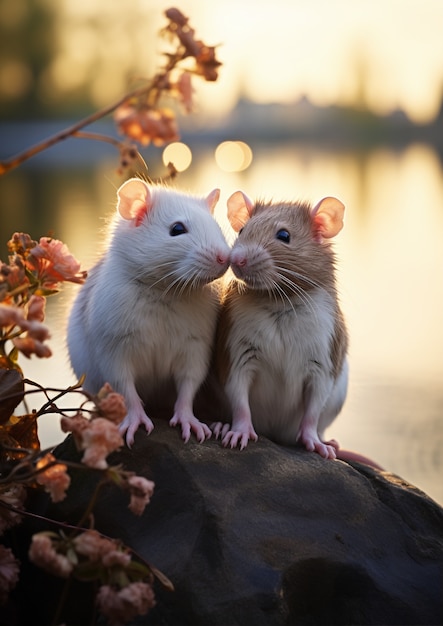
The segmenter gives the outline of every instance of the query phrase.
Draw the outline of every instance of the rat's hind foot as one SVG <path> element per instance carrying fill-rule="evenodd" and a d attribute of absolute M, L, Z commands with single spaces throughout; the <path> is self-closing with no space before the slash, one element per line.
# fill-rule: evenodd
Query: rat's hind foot
<path fill-rule="evenodd" d="M 304 428 L 302 427 L 299 432 L 296 440 L 301 443 L 308 451 L 315 452 L 326 459 L 337 459 L 337 451 L 340 445 L 334 440 L 327 442 L 322 442 L 317 433 L 317 432 L 310 428 Z"/>

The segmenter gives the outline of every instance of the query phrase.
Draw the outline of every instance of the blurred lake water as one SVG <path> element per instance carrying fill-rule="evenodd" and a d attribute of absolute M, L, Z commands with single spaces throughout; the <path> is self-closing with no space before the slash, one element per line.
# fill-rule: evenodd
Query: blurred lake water
<path fill-rule="evenodd" d="M 401 150 L 380 148 L 365 152 L 328 150 L 287 143 L 252 146 L 253 158 L 251 166 L 243 172 L 224 172 L 216 164 L 213 147 L 195 147 L 192 166 L 175 180 L 174 187 L 204 195 L 217 186 L 222 190 L 217 216 L 229 235 L 225 214 L 226 200 L 233 191 L 242 188 L 250 197 L 279 200 L 306 199 L 314 203 L 326 195 L 338 196 L 346 205 L 345 228 L 335 240 L 340 294 L 350 333 L 350 382 L 348 398 L 343 410 L 327 434 L 338 439 L 344 448 L 356 450 L 377 460 L 383 467 L 407 480 L 443 505 L 443 244 L 443 171 L 438 155 L 428 145 L 414 144 Z M 35 239 L 49 233 L 65 242 L 86 270 L 92 265 L 101 249 L 105 220 L 114 210 L 116 188 L 121 182 L 116 172 L 117 157 L 97 160 L 88 157 L 88 147 L 85 143 L 82 158 L 60 160 L 46 156 L 0 179 L 0 258 L 6 260 L 6 242 L 14 231 L 26 231 Z M 60 294 L 48 299 L 47 322 L 51 329 L 53 357 L 47 360 L 22 360 L 25 376 L 47 386 L 64 387 L 76 382 L 67 361 L 64 332 L 69 305 L 79 287 L 67 286 Z M 43 445 L 52 445 L 63 439 L 57 415 L 41 419 L 40 434 Z M 38 407 L 44 401 L 30 399 L 30 405 Z M 153 152 L 157 167 L 161 152 Z M 63 148 L 69 156 L 70 144 Z"/>

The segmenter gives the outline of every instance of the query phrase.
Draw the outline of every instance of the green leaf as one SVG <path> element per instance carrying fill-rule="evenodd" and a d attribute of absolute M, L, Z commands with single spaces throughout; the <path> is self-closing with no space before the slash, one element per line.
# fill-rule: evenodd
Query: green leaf
<path fill-rule="evenodd" d="M 103 573 L 103 568 L 99 562 L 83 561 L 76 566 L 74 572 L 74 576 L 79 580 L 86 582 L 93 581 L 98 579 L 101 580 Z"/>
<path fill-rule="evenodd" d="M 8 356 L 8 360 L 9 359 L 11 363 L 16 364 L 18 361 L 19 354 L 19 350 L 14 346 L 10 352 Z"/>

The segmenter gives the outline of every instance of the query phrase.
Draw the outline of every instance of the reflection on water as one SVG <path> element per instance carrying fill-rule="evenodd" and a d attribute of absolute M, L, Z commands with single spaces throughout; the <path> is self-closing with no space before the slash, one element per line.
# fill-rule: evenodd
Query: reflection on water
<path fill-rule="evenodd" d="M 254 147 L 254 159 L 249 169 L 239 173 L 222 172 L 216 163 L 213 151 L 195 152 L 191 169 L 179 175 L 175 186 L 204 195 L 216 186 L 223 190 L 217 216 L 224 228 L 228 228 L 224 213 L 226 200 L 233 191 L 241 189 L 251 196 L 277 200 L 308 199 L 314 202 L 327 195 L 336 195 L 347 207 L 345 227 L 335 243 L 339 261 L 339 281 L 342 304 L 347 317 L 351 338 L 350 356 L 351 372 L 349 395 L 345 408 L 328 434 L 339 439 L 343 447 L 355 449 L 374 458 L 387 469 L 403 477 L 443 504 L 442 470 L 443 464 L 443 330 L 441 321 L 443 308 L 443 247 L 440 242 L 443 229 L 443 180 L 440 162 L 432 149 L 416 144 L 401 152 L 382 149 L 366 153 L 346 152 L 336 153 L 286 145 Z M 119 183 L 112 162 L 89 167 L 83 171 L 25 168 L 0 179 L 1 259 L 6 255 L 4 244 L 14 230 L 25 230 L 34 238 L 51 232 L 66 243 L 85 268 L 90 266 L 99 250 L 104 220 L 113 209 L 116 188 Z M 53 332 L 52 346 L 55 356 L 46 362 L 31 360 L 23 364 L 27 376 L 45 385 L 64 386 L 75 382 L 68 368 L 64 343 L 64 325 L 69 301 L 77 288 L 71 287 L 49 300 L 48 320 Z M 57 420 L 47 418 L 41 425 L 41 436 L 46 446 L 62 439 Z"/>

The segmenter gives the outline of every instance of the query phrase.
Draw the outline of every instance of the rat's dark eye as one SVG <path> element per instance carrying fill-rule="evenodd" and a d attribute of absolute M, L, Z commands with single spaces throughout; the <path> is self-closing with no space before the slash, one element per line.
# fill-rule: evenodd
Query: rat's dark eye
<path fill-rule="evenodd" d="M 285 243 L 285 244 L 289 244 L 290 242 L 290 236 L 289 232 L 285 229 L 280 229 L 276 234 L 276 239 L 277 239 Z"/>
<path fill-rule="evenodd" d="M 239 229 L 241 230 L 238 231 L 238 235 L 240 235 L 242 233 L 243 229 L 243 227 Z"/>
<path fill-rule="evenodd" d="M 169 231 L 171 236 L 176 236 L 187 233 L 188 231 L 184 224 L 180 222 L 176 222 L 170 227 L 170 231 Z"/>

